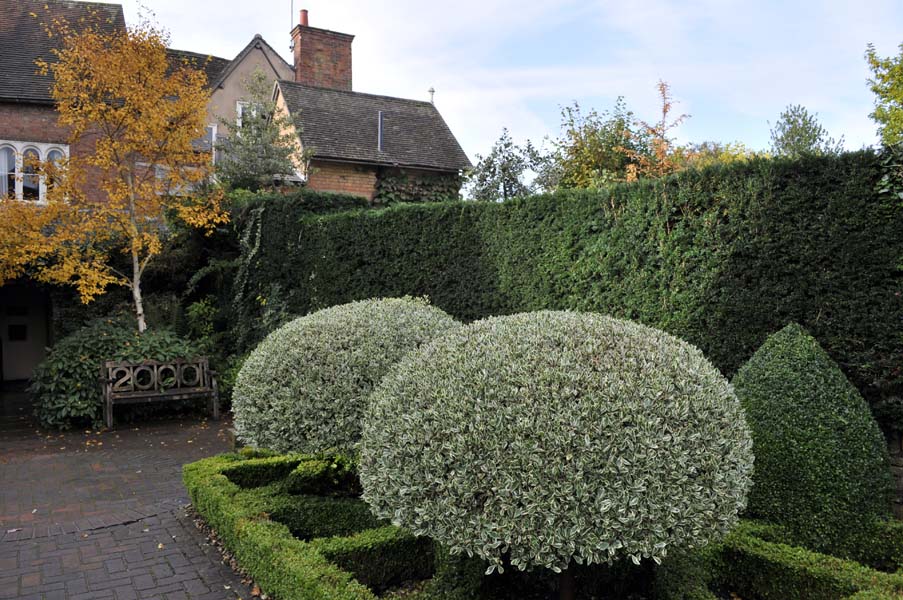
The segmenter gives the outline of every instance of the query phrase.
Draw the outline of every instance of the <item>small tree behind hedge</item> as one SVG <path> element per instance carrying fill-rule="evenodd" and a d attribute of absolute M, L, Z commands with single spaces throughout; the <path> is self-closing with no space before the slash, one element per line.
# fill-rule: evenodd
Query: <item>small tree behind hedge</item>
<path fill-rule="evenodd" d="M 661 559 L 673 547 L 699 547 L 732 528 L 745 504 L 752 466 L 751 439 L 739 404 L 728 382 L 696 348 L 657 329 L 600 315 L 563 312 L 537 312 L 485 319 L 451 332 L 406 357 L 383 380 L 371 397 L 362 437 L 360 474 L 366 498 L 377 515 L 448 545 L 452 552 L 474 554 L 491 562 L 490 571 L 503 569 L 506 561 L 522 571 L 537 566 L 563 572 L 573 563 L 604 563 L 627 556 L 637 563 L 643 558 Z"/>
<path fill-rule="evenodd" d="M 246 359 L 238 375 L 233 393 L 233 407 L 237 435 L 248 444 L 284 452 L 320 453 L 329 450 L 353 453 L 360 436 L 362 414 L 370 392 L 390 368 L 406 354 L 437 336 L 458 326 L 458 322 L 423 299 L 401 298 L 359 301 L 318 311 L 290 322 L 269 335 Z"/>
<path fill-rule="evenodd" d="M 875 520 L 889 516 L 890 475 L 885 441 L 863 398 L 813 337 L 797 324 L 791 324 L 771 336 L 734 377 L 733 384 L 745 410 L 753 434 L 756 470 L 749 502 L 749 514 L 786 526 L 801 543 L 817 551 L 852 557 L 869 541 Z"/>

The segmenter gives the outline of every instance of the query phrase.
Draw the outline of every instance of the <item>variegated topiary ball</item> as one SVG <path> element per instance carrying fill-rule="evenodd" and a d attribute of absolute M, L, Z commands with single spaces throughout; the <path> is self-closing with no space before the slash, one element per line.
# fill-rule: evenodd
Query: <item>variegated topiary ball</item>
<path fill-rule="evenodd" d="M 572 563 L 606 563 L 621 557 L 660 559 L 672 548 L 698 547 L 732 529 L 746 503 L 753 464 L 751 436 L 731 385 L 696 348 L 661 331 L 631 322 L 599 315 L 568 312 L 538 312 L 482 320 L 456 330 L 404 358 L 374 391 L 364 420 L 360 472 L 365 498 L 378 516 L 449 545 L 452 551 L 479 555 L 500 570 L 505 554 L 519 570 L 537 566 L 560 570 Z"/>
<path fill-rule="evenodd" d="M 285 452 L 317 453 L 326 451 L 353 452 L 360 436 L 362 414 L 370 393 L 389 369 L 406 354 L 435 337 L 459 326 L 453 318 L 423 299 L 399 298 L 360 301 L 324 309 L 292 321 L 270 334 L 246 359 L 236 380 L 233 397 L 236 433 L 241 440 L 250 445 Z"/>

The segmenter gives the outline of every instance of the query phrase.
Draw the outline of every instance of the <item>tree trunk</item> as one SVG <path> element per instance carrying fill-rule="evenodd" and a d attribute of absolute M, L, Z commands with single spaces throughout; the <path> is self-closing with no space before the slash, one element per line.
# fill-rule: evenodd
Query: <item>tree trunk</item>
<path fill-rule="evenodd" d="M 573 569 L 569 568 L 562 571 L 559 575 L 559 600 L 575 600 L 576 596 L 575 591 L 576 587 Z"/>
<path fill-rule="evenodd" d="M 137 252 L 132 251 L 133 275 L 131 285 L 132 293 L 135 306 L 135 310 L 138 328 L 139 333 L 143 333 L 147 328 L 145 318 L 141 288 L 141 268 Z"/>
<path fill-rule="evenodd" d="M 130 190 L 129 201 L 129 215 L 132 227 L 130 231 L 130 239 L 133 273 L 131 281 L 131 286 L 135 309 L 137 324 L 139 333 L 143 333 L 147 328 L 145 318 L 141 288 L 141 279 L 143 272 L 143 266 L 140 261 L 136 247 L 136 241 L 139 237 L 139 231 L 136 212 L 136 205 L 134 191 L 134 184 L 132 172 L 128 171 L 126 175 L 126 180 Z"/>

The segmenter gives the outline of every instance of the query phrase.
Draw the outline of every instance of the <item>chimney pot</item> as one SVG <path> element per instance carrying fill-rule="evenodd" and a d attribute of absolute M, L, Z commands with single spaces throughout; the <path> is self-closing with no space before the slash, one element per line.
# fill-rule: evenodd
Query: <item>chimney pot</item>
<path fill-rule="evenodd" d="M 300 12 L 300 26 L 305 27 L 309 27 L 308 10 L 303 8 Z"/>

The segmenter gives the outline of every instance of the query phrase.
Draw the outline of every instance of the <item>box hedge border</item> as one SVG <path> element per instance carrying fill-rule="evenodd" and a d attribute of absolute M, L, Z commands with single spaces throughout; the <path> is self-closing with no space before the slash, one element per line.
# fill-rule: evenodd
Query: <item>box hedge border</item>
<path fill-rule="evenodd" d="M 196 510 L 216 532 L 241 565 L 270 596 L 283 600 L 373 600 L 377 597 L 370 588 L 381 591 L 405 579 L 422 579 L 437 574 L 425 591 L 411 596 L 411 600 L 462 600 L 474 598 L 483 569 L 478 566 L 463 572 L 474 561 L 447 555 L 423 538 L 419 539 L 398 528 L 362 518 L 348 528 L 367 528 L 346 537 L 319 538 L 306 542 L 293 537 L 289 527 L 270 518 L 305 497 L 283 495 L 284 485 L 277 482 L 310 457 L 278 456 L 247 451 L 241 454 L 227 454 L 184 465 L 183 479 Z M 750 598 L 798 600 L 887 600 L 903 597 L 903 573 L 878 571 L 859 563 L 821 554 L 783 543 L 789 537 L 780 527 L 745 521 L 722 541 L 699 551 L 671 556 L 656 572 L 656 588 L 661 599 L 714 600 L 713 588 L 722 588 Z M 890 571 L 903 567 L 903 524 L 895 522 L 883 523 L 872 547 L 863 550 L 863 561 Z M 230 478 L 262 487 L 243 489 Z M 318 478 L 324 470 L 317 468 L 306 471 Z M 348 499 L 311 498 L 315 503 Z"/>
<path fill-rule="evenodd" d="M 276 481 L 293 461 L 300 461 L 301 457 L 278 457 L 248 458 L 239 454 L 226 454 L 185 465 L 183 469 L 183 481 L 196 510 L 214 530 L 245 571 L 271 596 L 283 600 L 374 600 L 378 597 L 360 580 L 380 591 L 397 581 L 402 566 L 401 577 L 413 576 L 426 577 L 432 568 L 431 543 L 395 527 L 368 529 L 350 536 L 302 541 L 294 537 L 288 527 L 269 518 L 271 512 L 281 510 L 292 497 L 280 497 L 278 484 L 247 489 L 233 482 L 226 473 L 252 484 Z M 381 560 L 363 561 L 380 555 Z"/>
<path fill-rule="evenodd" d="M 825 600 L 858 599 L 886 600 L 903 597 L 903 574 L 878 571 L 856 562 L 822 554 L 783 543 L 790 536 L 779 527 L 745 520 L 720 543 L 696 552 L 675 555 L 664 562 L 657 575 L 656 587 L 661 600 L 713 600 L 717 597 L 708 590 L 718 588 L 737 593 L 742 597 L 781 600 Z M 886 523 L 870 555 L 888 569 L 898 568 L 896 551 L 903 542 L 903 529 L 895 523 Z"/>

